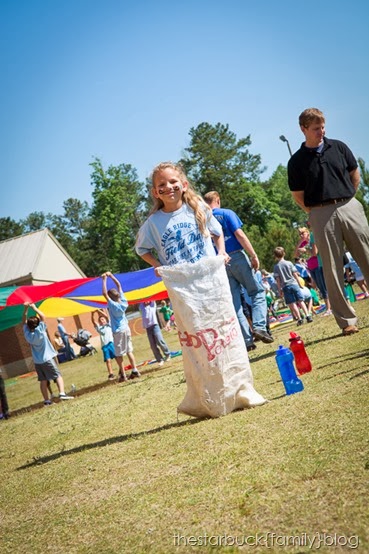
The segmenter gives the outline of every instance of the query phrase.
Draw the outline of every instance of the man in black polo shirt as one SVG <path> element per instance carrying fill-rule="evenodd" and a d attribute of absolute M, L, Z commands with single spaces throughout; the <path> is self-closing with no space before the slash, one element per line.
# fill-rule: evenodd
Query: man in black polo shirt
<path fill-rule="evenodd" d="M 354 311 L 347 302 L 344 293 L 344 274 L 343 265 L 344 243 L 360 267 L 367 282 L 369 282 L 369 227 L 362 205 L 354 197 L 360 182 L 360 174 L 356 160 L 349 148 L 343 142 L 325 138 L 325 119 L 323 113 L 315 108 L 305 109 L 300 115 L 299 123 L 306 140 L 290 159 L 288 165 L 288 183 L 295 201 L 309 216 L 309 221 L 314 233 L 315 241 L 322 259 L 328 294 L 334 316 L 344 335 L 349 335 L 358 332 L 357 319 Z"/>

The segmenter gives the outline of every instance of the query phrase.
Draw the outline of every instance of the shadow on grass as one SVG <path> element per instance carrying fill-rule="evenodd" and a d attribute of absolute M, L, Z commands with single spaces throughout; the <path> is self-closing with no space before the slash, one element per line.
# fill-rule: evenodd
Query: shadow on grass
<path fill-rule="evenodd" d="M 89 394 L 107 387 L 114 386 L 118 385 L 118 380 L 108 380 L 81 388 L 74 392 L 68 393 L 77 398 L 86 394 Z M 14 417 L 22 415 L 26 413 L 41 409 L 45 409 L 43 401 L 31 405 L 11 411 L 11 416 Z M 145 366 L 145 370 L 141 372 L 143 378 L 147 375 L 158 372 L 162 372 L 166 369 L 168 369 L 168 363 L 167 366 L 159 367 L 152 367 L 152 368 Z M 135 384 L 136 384 L 142 381 L 138 380 L 129 380 L 127 384 L 119 383 L 119 386 L 124 386 Z M 65 401 L 58 400 L 60 399 L 58 398 L 53 399 L 53 403 L 57 404 Z"/>
<path fill-rule="evenodd" d="M 17 468 L 18 471 L 41 465 L 58 459 L 62 457 L 71 455 L 93 449 L 108 446 L 113 444 L 126 442 L 128 440 L 156 434 L 173 428 L 177 428 L 189 425 L 193 425 L 205 421 L 205 418 L 198 418 L 194 419 L 187 419 L 186 421 L 171 423 L 146 431 L 142 431 L 138 433 L 132 433 L 125 435 L 108 438 L 97 442 L 86 444 L 67 450 L 63 450 L 48 456 L 40 457 L 35 457 L 33 461 Z"/>
<path fill-rule="evenodd" d="M 339 357 L 340 361 L 348 362 L 362 358 L 369 357 L 369 350 L 364 350 L 366 351 L 359 352 L 354 355 L 348 356 L 345 358 L 341 356 Z M 349 369 L 340 371 L 330 376 L 324 377 L 322 380 L 324 381 L 333 379 L 341 375 L 344 375 L 348 373 L 351 373 L 358 370 L 360 368 L 355 367 Z M 349 380 L 351 380 L 362 375 L 364 375 L 369 372 L 369 370 L 365 370 L 355 375 L 350 377 Z M 335 366 L 337 364 L 333 362 L 330 364 L 326 364 L 321 366 L 317 368 L 319 370 L 327 368 L 331 366 Z"/>

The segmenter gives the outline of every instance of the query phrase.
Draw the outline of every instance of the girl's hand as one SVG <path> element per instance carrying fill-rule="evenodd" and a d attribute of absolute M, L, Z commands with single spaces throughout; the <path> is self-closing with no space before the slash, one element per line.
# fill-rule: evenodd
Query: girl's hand
<path fill-rule="evenodd" d="M 156 276 L 160 278 L 161 277 L 158 271 L 157 272 L 159 266 L 158 266 L 154 268 L 154 272 Z"/>
<path fill-rule="evenodd" d="M 219 251 L 217 255 L 219 256 L 223 256 L 224 258 L 224 262 L 226 266 L 230 261 L 231 259 L 229 255 L 224 251 Z"/>

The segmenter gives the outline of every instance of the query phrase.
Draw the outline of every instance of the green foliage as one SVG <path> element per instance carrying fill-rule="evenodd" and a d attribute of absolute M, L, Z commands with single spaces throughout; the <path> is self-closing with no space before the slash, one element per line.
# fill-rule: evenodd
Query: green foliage
<path fill-rule="evenodd" d="M 92 193 L 93 199 L 93 205 L 91 211 L 91 216 L 93 223 L 88 230 L 88 241 L 94 252 L 94 258 L 89 261 L 89 274 L 99 274 L 104 271 L 123 272 L 135 270 L 140 267 L 139 259 L 134 250 L 135 239 L 140 223 L 137 215 L 144 198 L 144 186 L 138 179 L 136 170 L 127 164 L 121 164 L 117 166 L 110 165 L 105 171 L 100 160 L 96 159 L 91 164 L 93 170 L 91 178 L 94 189 Z"/>
<path fill-rule="evenodd" d="M 222 206 L 234 210 L 244 223 L 244 230 L 258 253 L 261 265 L 270 270 L 274 265 L 273 250 L 278 245 L 285 247 L 287 259 L 291 259 L 298 239 L 296 228 L 306 224 L 307 215 L 294 202 L 288 186 L 287 169 L 280 164 L 269 179 L 262 181 L 260 177 L 264 170 L 261 164 L 261 155 L 250 153 L 251 141 L 250 135 L 239 139 L 227 124 L 218 123 L 214 125 L 204 122 L 189 130 L 190 142 L 181 161 L 192 184 L 201 195 L 216 189 L 221 196 Z M 25 219 L 17 222 L 9 217 L 0 218 L 0 241 L 47 227 L 54 235 L 69 254 L 87 275 L 94 276 L 108 270 L 118 273 L 135 270 L 147 266 L 134 252 L 135 237 L 152 206 L 150 195 L 151 182 L 139 182 L 135 168 L 128 164 L 110 165 L 105 169 L 98 157 L 91 163 L 92 171 L 91 178 L 93 203 L 91 207 L 86 203 L 72 197 L 63 202 L 63 215 L 39 212 L 33 212 Z M 369 220 L 369 171 L 360 157 L 358 161 L 361 172 L 361 182 L 357 195 Z"/>
<path fill-rule="evenodd" d="M 260 167 L 261 160 L 260 155 L 252 155 L 247 148 L 251 145 L 250 135 L 245 138 L 237 139 L 236 134 L 229 130 L 229 126 L 218 123 L 214 125 L 207 123 L 202 123 L 195 128 L 190 129 L 191 142 L 189 147 L 185 149 L 185 156 L 181 161 L 186 170 L 188 176 L 200 193 L 204 194 L 211 190 L 217 190 L 221 196 L 226 191 L 244 179 L 256 181 L 262 171 Z"/>
<path fill-rule="evenodd" d="M 360 168 L 361 174 L 361 182 L 356 197 L 363 205 L 366 216 L 369 221 L 369 172 L 365 165 L 363 158 L 358 158 L 358 163 Z"/>
<path fill-rule="evenodd" d="M 0 220 L 0 241 L 3 241 L 13 237 L 18 236 L 24 233 L 24 228 L 22 222 L 17 222 L 9 217 L 2 217 Z"/>
<path fill-rule="evenodd" d="M 279 165 L 268 181 L 264 182 L 262 186 L 274 208 L 271 215 L 271 219 L 280 224 L 290 227 L 297 227 L 306 223 L 306 213 L 297 206 L 293 199 L 290 191 L 288 185 L 287 168 L 281 165 Z"/>

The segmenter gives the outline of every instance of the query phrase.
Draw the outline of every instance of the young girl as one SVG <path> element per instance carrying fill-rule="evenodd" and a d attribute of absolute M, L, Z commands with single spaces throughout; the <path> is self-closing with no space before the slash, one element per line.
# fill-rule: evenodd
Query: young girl
<path fill-rule="evenodd" d="M 198 417 L 218 417 L 237 409 L 265 404 L 266 400 L 255 391 L 246 349 L 234 310 L 224 263 L 230 260 L 225 251 L 224 238 L 221 226 L 203 200 L 191 187 L 181 166 L 166 161 L 155 167 L 152 176 L 152 195 L 154 199 L 154 207 L 151 214 L 139 231 L 136 243 L 136 252 L 148 263 L 154 267 L 157 274 L 162 277 L 171 299 L 178 323 L 178 336 L 182 349 L 187 388 L 185 397 L 178 408 L 179 412 Z M 216 257 L 212 239 L 218 252 Z"/>
<path fill-rule="evenodd" d="M 164 265 L 173 265 L 186 262 L 196 262 L 205 257 L 216 255 L 212 242 L 212 238 L 219 254 L 228 259 L 225 250 L 224 239 L 221 226 L 212 214 L 211 210 L 207 206 L 191 187 L 181 166 L 170 162 L 164 162 L 154 168 L 152 176 L 152 188 L 151 192 L 154 200 L 154 206 L 150 216 L 140 229 L 136 243 L 136 251 L 144 260 L 155 268 Z M 156 256 L 152 253 L 154 249 Z"/>

